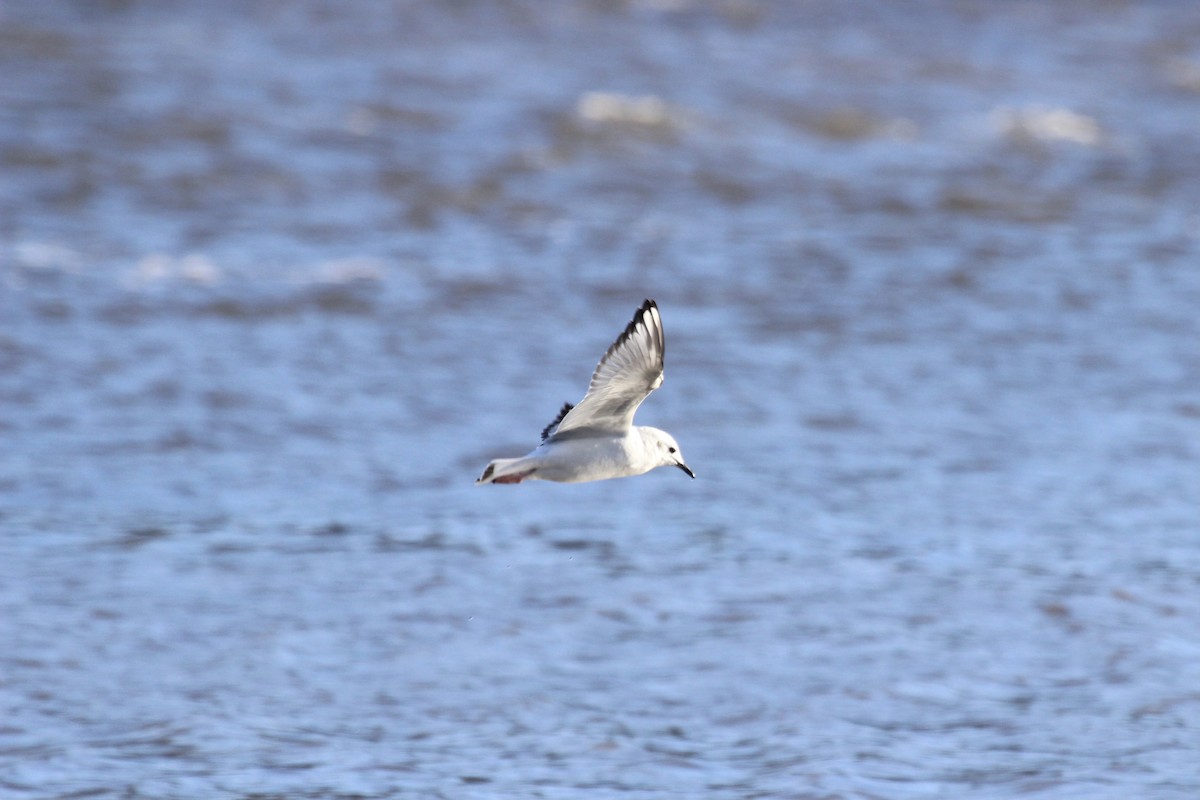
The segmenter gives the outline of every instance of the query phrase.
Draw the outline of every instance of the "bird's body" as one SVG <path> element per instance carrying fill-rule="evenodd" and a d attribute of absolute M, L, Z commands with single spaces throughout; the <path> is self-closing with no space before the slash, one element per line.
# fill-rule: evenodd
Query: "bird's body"
<path fill-rule="evenodd" d="M 671 435 L 654 427 L 632 425 L 633 416 L 645 397 L 662 384 L 664 343 L 661 319 L 655 302 L 648 299 L 639 309 L 632 322 L 607 351 L 594 372 L 588 392 L 577 406 L 564 405 L 557 418 L 543 431 L 543 442 L 524 457 L 492 460 L 476 483 L 515 483 L 535 479 L 574 483 L 640 475 L 659 466 L 676 466 L 694 478 Z"/>
<path fill-rule="evenodd" d="M 573 483 L 639 475 L 662 464 L 656 453 L 657 445 L 645 441 L 644 427 L 633 427 L 622 436 L 597 436 L 566 438 L 562 440 L 544 442 L 524 457 L 512 459 L 498 459 L 492 462 L 479 483 L 516 483 L 528 478 Z"/>

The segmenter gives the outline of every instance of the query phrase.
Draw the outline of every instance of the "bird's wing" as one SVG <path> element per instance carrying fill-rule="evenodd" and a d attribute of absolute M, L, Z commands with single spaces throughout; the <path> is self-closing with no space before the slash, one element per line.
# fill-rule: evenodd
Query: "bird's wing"
<path fill-rule="evenodd" d="M 635 412 L 648 395 L 662 384 L 665 346 L 661 319 L 655 301 L 646 299 L 624 331 L 609 348 L 596 367 L 585 397 L 560 420 L 549 438 L 559 438 L 573 430 L 580 435 L 613 433 L 622 434 L 630 429 Z"/>
<path fill-rule="evenodd" d="M 553 434 L 566 415 L 575 407 L 569 403 L 564 403 L 555 419 L 543 429 L 541 436 L 543 442 Z"/>

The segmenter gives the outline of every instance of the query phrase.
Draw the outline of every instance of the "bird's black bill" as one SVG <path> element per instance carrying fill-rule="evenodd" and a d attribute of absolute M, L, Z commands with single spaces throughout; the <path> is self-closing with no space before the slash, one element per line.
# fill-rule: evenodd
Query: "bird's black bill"
<path fill-rule="evenodd" d="M 693 479 L 696 477 L 692 470 L 685 464 L 680 462 L 675 465 L 683 471 L 690 477 Z"/>

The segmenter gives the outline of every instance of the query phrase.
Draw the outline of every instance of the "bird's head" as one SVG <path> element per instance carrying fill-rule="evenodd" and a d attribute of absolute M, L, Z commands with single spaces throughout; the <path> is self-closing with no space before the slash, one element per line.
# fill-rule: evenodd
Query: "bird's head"
<path fill-rule="evenodd" d="M 682 470 L 690 477 L 694 479 L 695 475 L 685 462 L 677 442 L 671 435 L 659 429 L 650 427 L 642 427 L 643 437 L 652 452 L 658 456 L 659 462 L 658 466 L 674 466 Z"/>

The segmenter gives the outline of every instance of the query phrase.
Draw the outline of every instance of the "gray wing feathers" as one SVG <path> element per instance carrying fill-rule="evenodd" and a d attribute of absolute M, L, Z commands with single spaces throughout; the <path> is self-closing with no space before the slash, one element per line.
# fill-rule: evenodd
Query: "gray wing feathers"
<path fill-rule="evenodd" d="M 662 384 L 665 342 L 661 320 L 655 301 L 647 299 L 624 331 L 608 349 L 594 371 L 588 391 L 583 400 L 560 420 L 551 438 L 574 429 L 589 428 L 602 432 L 623 432 L 630 427 L 635 412 L 647 395 Z"/>

